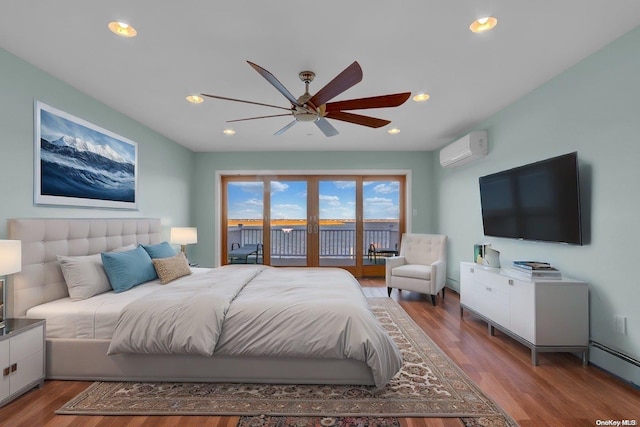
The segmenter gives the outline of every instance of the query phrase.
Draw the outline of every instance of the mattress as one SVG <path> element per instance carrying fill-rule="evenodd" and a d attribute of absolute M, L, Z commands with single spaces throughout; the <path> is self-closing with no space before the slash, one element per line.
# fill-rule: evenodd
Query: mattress
<path fill-rule="evenodd" d="M 81 301 L 73 301 L 68 297 L 46 303 L 30 308 L 26 314 L 26 318 L 39 319 L 46 319 L 46 338 L 107 339 L 111 339 L 113 332 L 121 311 L 126 305 L 151 293 L 163 286 L 159 280 L 154 280 L 135 287 L 123 293 L 107 292 Z M 200 274 L 210 270 L 205 268 L 192 268 L 193 274 Z"/>

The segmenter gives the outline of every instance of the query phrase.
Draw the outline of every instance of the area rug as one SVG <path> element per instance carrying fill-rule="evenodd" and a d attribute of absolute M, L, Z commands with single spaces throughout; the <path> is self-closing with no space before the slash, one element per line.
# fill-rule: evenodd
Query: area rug
<path fill-rule="evenodd" d="M 271 416 L 259 415 L 261 416 L 245 416 L 241 417 L 236 427 L 401 427 L 400 420 L 396 417 L 364 417 L 360 416 L 348 417 L 321 417 Z M 460 418 L 461 427 L 485 427 L 502 426 L 506 425 L 503 417 L 498 416 L 494 417 L 486 417 Z"/>
<path fill-rule="evenodd" d="M 420 328 L 396 302 L 389 298 L 368 298 L 372 310 L 401 350 L 404 363 L 402 369 L 385 387 L 378 389 L 372 386 L 327 385 L 274 385 L 270 384 L 131 382 L 95 382 L 57 411 L 57 414 L 135 415 L 220 415 L 318 417 L 451 417 L 475 419 L 480 425 L 503 426 L 517 425 L 486 395 L 472 381 Z"/>
<path fill-rule="evenodd" d="M 401 427 L 400 421 L 394 417 L 364 417 L 360 416 L 350 417 L 296 417 L 290 416 L 286 417 L 268 416 L 260 415 L 262 416 L 245 417 L 241 417 L 237 427 L 336 427 Z"/>

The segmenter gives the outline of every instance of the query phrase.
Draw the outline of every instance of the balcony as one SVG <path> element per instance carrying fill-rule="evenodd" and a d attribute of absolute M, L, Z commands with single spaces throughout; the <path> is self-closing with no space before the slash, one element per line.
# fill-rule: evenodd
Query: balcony
<path fill-rule="evenodd" d="M 305 265 L 307 255 L 307 226 L 298 225 L 272 228 L 270 232 L 270 256 L 272 265 Z M 354 228 L 344 227 L 321 226 L 319 232 L 321 265 L 339 265 L 347 261 L 354 263 L 356 254 L 355 245 L 356 236 Z M 366 223 L 362 249 L 364 265 L 382 264 L 380 255 L 374 257 L 369 252 L 370 244 L 374 244 L 378 248 L 395 248 L 399 241 L 398 222 L 376 222 Z M 228 228 L 228 240 L 229 250 L 233 243 L 244 245 L 263 243 L 263 228 L 259 226 L 244 226 L 240 225 Z M 261 255 L 257 260 L 253 255 L 248 262 L 262 262 Z"/>

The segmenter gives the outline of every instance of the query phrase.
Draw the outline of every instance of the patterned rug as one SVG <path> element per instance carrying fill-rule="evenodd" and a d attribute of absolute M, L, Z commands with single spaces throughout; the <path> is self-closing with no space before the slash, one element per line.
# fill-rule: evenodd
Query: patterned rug
<path fill-rule="evenodd" d="M 369 302 L 375 314 L 401 350 L 404 363 L 402 369 L 385 387 L 378 389 L 372 386 L 240 384 L 230 383 L 182 383 L 96 382 L 55 412 L 59 414 L 144 415 L 245 415 L 257 422 L 255 416 L 271 415 L 265 418 L 317 417 L 321 419 L 333 417 L 434 417 L 458 417 L 468 425 L 503 426 L 517 425 L 456 366 L 420 328 L 396 302 L 389 298 L 369 298 Z M 296 425 L 292 424 L 264 424 L 265 427 Z"/>
<path fill-rule="evenodd" d="M 347 417 L 323 417 L 319 416 L 313 417 L 281 416 L 282 417 L 261 415 L 259 416 L 245 416 L 240 418 L 237 427 L 402 427 L 399 419 L 395 417 L 365 417 L 361 416 Z M 479 417 L 475 418 L 460 418 L 461 426 L 468 427 L 485 427 L 502 426 L 506 425 L 502 417 Z"/>
<path fill-rule="evenodd" d="M 392 417 L 300 417 L 292 417 L 294 416 L 282 417 L 268 416 L 260 415 L 262 416 L 245 417 L 241 417 L 237 427 L 401 427 L 398 418 Z"/>

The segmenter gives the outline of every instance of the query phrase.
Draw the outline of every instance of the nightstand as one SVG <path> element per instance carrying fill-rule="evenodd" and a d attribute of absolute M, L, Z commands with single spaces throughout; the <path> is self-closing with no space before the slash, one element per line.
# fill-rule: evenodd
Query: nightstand
<path fill-rule="evenodd" d="M 36 386 L 40 387 L 44 384 L 45 372 L 45 320 L 31 319 L 5 319 L 5 326 L 0 331 L 0 386 L 0 406 L 3 406 Z"/>

